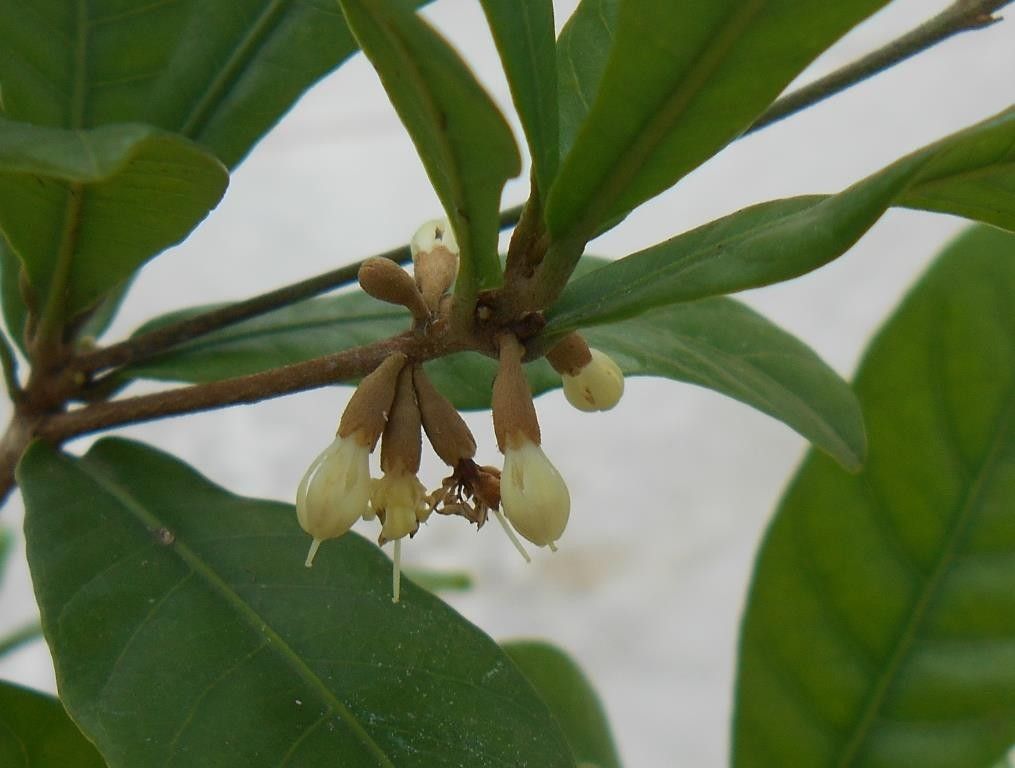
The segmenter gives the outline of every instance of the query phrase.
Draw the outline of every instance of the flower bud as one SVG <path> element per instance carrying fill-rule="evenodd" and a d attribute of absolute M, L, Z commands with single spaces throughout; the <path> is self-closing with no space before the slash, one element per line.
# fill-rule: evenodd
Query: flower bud
<path fill-rule="evenodd" d="M 591 361 L 574 375 L 562 374 L 563 391 L 570 404 L 579 410 L 587 412 L 610 410 L 619 402 L 624 390 L 624 376 L 616 362 L 603 352 L 591 348 Z"/>
<path fill-rule="evenodd" d="M 385 302 L 404 306 L 409 309 L 415 319 L 424 321 L 429 315 L 429 311 L 413 278 L 395 262 L 383 257 L 373 257 L 364 261 L 358 272 L 358 281 L 363 290 L 372 297 Z"/>
<path fill-rule="evenodd" d="M 414 275 L 426 305 L 432 312 L 436 312 L 440 305 L 442 297 L 456 280 L 459 263 L 459 248 L 452 229 L 446 220 L 436 220 L 428 222 L 418 229 L 411 240 L 410 245 L 414 266 Z"/>
<path fill-rule="evenodd" d="M 369 512 L 370 485 L 369 468 L 369 444 L 359 433 L 344 438 L 338 436 L 312 463 L 299 484 L 296 505 L 297 518 L 301 526 L 313 539 L 305 564 L 311 567 L 321 541 L 344 535 L 360 517 Z"/>
<path fill-rule="evenodd" d="M 568 521 L 570 508 L 570 498 L 568 490 L 561 476 L 547 458 L 540 447 L 528 439 L 523 437 L 509 443 L 505 452 L 505 462 L 500 484 L 501 502 L 505 514 L 513 527 L 525 538 L 537 546 L 549 545 L 552 549 L 564 530 Z"/>

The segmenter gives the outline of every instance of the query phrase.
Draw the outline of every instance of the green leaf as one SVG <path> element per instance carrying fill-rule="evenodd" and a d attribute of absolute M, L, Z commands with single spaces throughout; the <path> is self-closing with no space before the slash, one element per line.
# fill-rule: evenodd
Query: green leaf
<path fill-rule="evenodd" d="M 847 476 L 820 454 L 811 453 L 785 495 L 761 547 L 742 630 L 734 730 L 734 765 L 740 768 L 779 766 L 914 766 L 944 768 L 993 764 L 1015 740 L 1015 505 L 1015 235 L 979 227 L 955 242 L 913 290 L 873 342 L 859 371 L 855 387 L 869 425 L 869 457 L 862 475 Z"/>
<path fill-rule="evenodd" d="M 10 249 L 23 263 L 42 310 L 51 291 L 63 298 L 68 318 L 89 308 L 151 257 L 184 238 L 219 201 L 229 180 L 225 169 L 215 157 L 186 139 L 140 124 L 109 125 L 86 131 L 46 128 L 0 119 L 0 229 Z"/>
<path fill-rule="evenodd" d="M 409 133 L 455 233 L 462 254 L 457 291 L 466 304 L 473 302 L 477 291 L 494 288 L 502 282 L 497 247 L 500 196 L 505 182 L 520 173 L 520 158 L 512 133 L 502 115 L 459 56 L 430 26 L 398 0 L 340 0 L 349 24 L 379 75 L 391 101 Z"/>
<path fill-rule="evenodd" d="M 585 334 L 589 343 L 613 356 L 626 374 L 660 376 L 704 386 L 734 398 L 779 419 L 853 469 L 858 468 L 864 455 L 864 434 L 861 416 L 851 390 L 812 350 L 753 311 L 732 300 L 718 298 L 664 308 L 623 323 L 589 329 Z M 357 292 L 302 303 L 223 330 L 182 346 L 164 356 L 135 365 L 128 375 L 145 378 L 202 382 L 243 375 L 302 361 L 388 337 L 403 330 L 410 321 L 407 313 Z M 461 409 L 488 409 L 496 362 L 477 353 L 463 352 L 425 364 L 433 383 Z M 531 388 L 538 394 L 561 386 L 561 380 L 544 359 L 526 366 Z M 161 319 L 145 329 L 185 316 L 181 312 Z M 586 256 L 583 270 L 602 262 Z"/>
<path fill-rule="evenodd" d="M 519 760 L 541 765 L 572 765 L 566 742 L 545 705 L 493 641 L 429 593 L 410 583 L 403 584 L 401 603 L 390 602 L 390 563 L 380 550 L 354 533 L 326 543 L 311 570 L 302 565 L 309 539 L 299 528 L 291 505 L 236 497 L 171 457 L 128 440 L 107 440 L 97 443 L 82 460 L 58 453 L 41 442 L 31 446 L 17 473 L 26 501 L 26 533 L 30 566 L 64 704 L 86 734 L 97 743 L 111 767 L 210 765 L 390 766 L 517 765 Z"/>
<path fill-rule="evenodd" d="M 0 82 L 3 114 L 7 119 L 57 128 L 80 129 L 112 123 L 145 123 L 185 136 L 209 148 L 230 168 L 238 164 L 251 148 L 311 85 L 358 49 L 334 0 L 175 0 L 171 3 L 128 0 L 111 4 L 44 0 L 0 3 Z M 5 319 L 20 346 L 26 309 L 17 289 L 17 266 L 0 239 Z"/>
<path fill-rule="evenodd" d="M 620 768 L 620 761 L 612 739 L 606 714 L 592 685 L 577 664 L 560 649 L 543 642 L 519 640 L 502 643 L 502 647 L 541 695 L 558 721 L 579 764 L 591 764 L 599 768 Z"/>
<path fill-rule="evenodd" d="M 560 117 L 560 151 L 562 156 L 571 150 L 580 127 L 584 122 L 595 99 L 615 36 L 616 19 L 619 0 L 582 0 L 563 28 L 557 42 L 557 56 Z"/>
<path fill-rule="evenodd" d="M 892 205 L 939 210 L 977 218 L 1015 231 L 1015 107 L 909 155 L 837 195 L 801 197 L 761 203 L 627 257 L 571 282 L 549 313 L 548 333 L 561 334 L 581 327 L 630 317 L 653 307 L 766 285 L 795 277 L 822 266 L 846 252 Z"/>
<path fill-rule="evenodd" d="M 809 347 L 756 312 L 729 298 L 716 298 L 659 309 L 621 323 L 589 329 L 584 335 L 589 344 L 611 355 L 628 375 L 660 376 L 702 386 L 734 398 L 785 423 L 851 471 L 859 470 L 865 458 L 866 444 L 863 416 L 851 388 Z"/>
<path fill-rule="evenodd" d="M 557 69 L 553 7 L 551 0 L 532 0 L 522 3 L 511 0 L 482 0 L 483 7 L 506 73 L 514 104 L 518 112 L 531 153 L 534 172 L 540 192 L 545 198 L 557 170 L 559 133 L 558 122 Z"/>
<path fill-rule="evenodd" d="M 128 0 L 116 3 L 72 3 L 65 0 L 36 0 L 0 5 L 0 73 L 6 118 L 62 128 L 92 127 L 107 123 L 141 122 L 184 135 L 208 147 L 229 167 L 234 167 L 307 88 L 358 49 L 333 0 L 242 0 L 175 0 L 169 3 Z"/>
<path fill-rule="evenodd" d="M 551 191 L 546 211 L 548 228 L 557 240 L 586 239 L 600 226 L 668 188 L 739 135 L 815 57 L 856 24 L 885 4 L 888 0 L 843 0 L 809 5 L 804 13 L 798 0 L 713 0 L 709 2 L 675 3 L 670 0 L 629 0 L 620 4 L 615 39 L 596 98 Z"/>
<path fill-rule="evenodd" d="M 85 739 L 55 698 L 0 680 L 0 764 L 6 768 L 105 768 L 105 764 L 93 745 Z"/>

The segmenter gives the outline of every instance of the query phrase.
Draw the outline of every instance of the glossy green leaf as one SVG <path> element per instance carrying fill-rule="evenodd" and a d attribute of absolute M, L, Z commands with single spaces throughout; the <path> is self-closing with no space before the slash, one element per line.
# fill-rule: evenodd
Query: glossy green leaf
<path fill-rule="evenodd" d="M 589 329 L 585 334 L 589 343 L 613 356 L 626 374 L 660 376 L 704 386 L 741 401 L 779 419 L 851 468 L 858 468 L 864 454 L 864 434 L 861 416 L 850 388 L 805 345 L 749 309 L 733 300 L 721 298 L 666 307 L 623 323 Z M 199 382 L 246 374 L 301 361 L 388 337 L 403 330 L 409 322 L 407 313 L 357 292 L 307 302 L 219 331 L 161 357 L 134 366 L 129 375 L 145 378 Z M 497 363 L 477 353 L 467 352 L 428 362 L 426 368 L 435 385 L 461 409 L 488 409 Z M 561 379 L 543 359 L 526 367 L 532 389 L 536 394 L 561 387 Z"/>
<path fill-rule="evenodd" d="M 734 765 L 740 768 L 796 766 L 961 768 L 993 764 L 1015 740 L 1015 415 L 1015 235 L 981 227 L 958 239 L 919 283 L 871 344 L 854 385 L 869 425 L 869 457 L 862 475 L 847 476 L 824 457 L 812 452 L 790 486 L 767 533 L 759 555 L 742 630 L 734 730 Z"/>
<path fill-rule="evenodd" d="M 553 7 L 552 0 L 530 0 L 520 3 L 515 0 L 481 0 L 507 77 L 510 89 L 531 153 L 534 173 L 539 189 L 545 198 L 557 170 L 559 137 L 557 91 L 557 70 Z"/>
<path fill-rule="evenodd" d="M 106 764 L 90 742 L 86 740 L 65 712 L 59 701 L 50 696 L 0 680 L 0 766 L 7 768 L 105 768 Z"/>
<path fill-rule="evenodd" d="M 107 440 L 97 443 L 82 460 L 61 454 L 41 443 L 30 447 L 17 473 L 27 504 L 26 531 L 30 566 L 63 701 L 84 732 L 98 744 L 111 768 L 202 765 L 244 768 L 255 765 L 430 767 L 460 765 L 572 765 L 565 740 L 546 706 L 494 642 L 429 593 L 410 583 L 403 584 L 401 603 L 390 602 L 390 562 L 378 548 L 354 533 L 324 544 L 312 570 L 302 566 L 309 539 L 299 528 L 291 505 L 236 497 L 171 457 L 130 441 Z"/>
<path fill-rule="evenodd" d="M 3 113 L 10 119 L 63 128 L 92 127 L 108 123 L 141 122 L 179 133 L 211 148 L 227 166 L 233 167 L 311 85 L 358 49 L 334 0 L 176 0 L 169 2 L 122 0 L 115 2 L 73 3 L 66 0 L 33 0 L 0 4 L 0 81 L 3 85 Z"/>
<path fill-rule="evenodd" d="M 0 3 L 0 101 L 4 118 L 56 128 L 81 129 L 113 123 L 144 123 L 184 135 L 209 148 L 229 167 L 235 167 L 257 141 L 311 85 L 358 49 L 334 0 L 175 0 L 166 3 L 143 0 L 91 3 L 60 0 Z M 22 344 L 25 307 L 17 287 L 18 267 L 0 242 L 3 276 L 4 316 L 18 344 Z M 43 189 L 47 206 L 58 204 L 54 190 Z M 38 234 L 59 241 L 58 229 Z"/>
<path fill-rule="evenodd" d="M 155 254 L 184 238 L 219 201 L 229 180 L 226 170 L 215 157 L 186 139 L 148 126 L 131 124 L 105 126 L 86 131 L 39 127 L 0 119 L 0 232 L 24 266 L 41 308 L 51 290 L 63 294 L 68 318 L 88 308 Z"/>
<path fill-rule="evenodd" d="M 513 641 L 500 644 L 504 650 L 521 670 L 547 703 L 566 736 L 579 765 L 592 765 L 598 768 L 620 768 L 620 760 L 612 740 L 608 721 L 605 712 L 593 686 L 575 662 L 566 654 L 554 646 L 538 641 Z"/>
<path fill-rule="evenodd" d="M 940 210 L 976 218 L 1015 231 L 1015 107 L 918 151 L 836 195 L 802 197 L 768 202 L 753 206 L 625 258 L 571 282 L 549 313 L 548 333 L 560 334 L 577 328 L 633 316 L 652 307 L 766 285 L 795 277 L 817 268 L 845 253 L 892 205 Z"/>
<path fill-rule="evenodd" d="M 584 122 L 595 99 L 615 36 L 616 19 L 619 0 L 582 0 L 561 31 L 557 43 L 557 57 L 559 92 L 560 151 L 562 156 L 569 152 L 581 126 Z"/>
<path fill-rule="evenodd" d="M 815 57 L 856 24 L 885 4 L 888 0 L 846 0 L 808 5 L 805 11 L 798 0 L 713 0 L 709 2 L 675 3 L 670 0 L 628 0 L 619 5 L 615 41 L 593 105 L 570 153 L 564 160 L 546 207 L 548 230 L 559 239 L 587 239 L 600 225 L 622 214 L 669 187 L 738 136 Z"/>
<path fill-rule="evenodd" d="M 398 0 L 340 0 L 350 26 L 379 75 L 391 101 L 409 133 L 455 233 L 462 254 L 457 291 L 467 301 L 474 300 L 476 291 L 497 287 L 502 279 L 497 247 L 500 197 L 505 182 L 520 173 L 520 159 L 513 135 L 500 112 L 461 58 L 430 26 Z"/>

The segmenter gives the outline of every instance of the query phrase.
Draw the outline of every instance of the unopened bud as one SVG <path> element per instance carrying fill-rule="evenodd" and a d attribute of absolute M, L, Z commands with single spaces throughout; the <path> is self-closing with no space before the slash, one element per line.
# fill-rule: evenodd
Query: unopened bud
<path fill-rule="evenodd" d="M 522 536 L 537 546 L 549 546 L 554 549 L 568 522 L 570 507 L 570 497 L 567 487 L 559 473 L 546 457 L 540 446 L 525 438 L 507 448 L 500 486 L 501 502 L 504 513 L 511 524 Z"/>
<path fill-rule="evenodd" d="M 434 313 L 438 310 L 442 297 L 453 284 L 457 276 L 459 264 L 459 248 L 452 229 L 446 220 L 436 220 L 427 223 L 418 229 L 411 240 L 410 247 L 413 259 L 415 280 L 422 294 L 426 306 Z"/>
<path fill-rule="evenodd" d="M 365 292 L 375 298 L 385 302 L 406 306 L 417 320 L 424 320 L 430 314 L 421 293 L 414 280 L 406 271 L 391 260 L 381 257 L 373 257 L 364 261 L 358 272 L 359 283 Z"/>
<path fill-rule="evenodd" d="M 449 466 L 456 467 L 462 459 L 472 459 L 476 452 L 476 443 L 473 435 L 463 419 L 451 402 L 438 391 L 426 374 L 422 366 L 416 365 L 413 369 L 413 382 L 422 419 L 422 425 L 435 452 Z"/>
<path fill-rule="evenodd" d="M 611 410 L 619 401 L 624 391 L 624 377 L 620 368 L 614 360 L 600 350 L 592 349 L 590 362 L 574 374 L 562 373 L 562 380 L 565 397 L 575 408 L 586 412 Z"/>
<path fill-rule="evenodd" d="M 341 418 L 338 430 L 339 437 L 346 437 L 355 433 L 359 433 L 372 452 L 385 427 L 388 413 L 394 398 L 398 376 L 405 364 L 407 359 L 403 353 L 392 353 L 370 374 L 363 378 L 350 400 Z"/>

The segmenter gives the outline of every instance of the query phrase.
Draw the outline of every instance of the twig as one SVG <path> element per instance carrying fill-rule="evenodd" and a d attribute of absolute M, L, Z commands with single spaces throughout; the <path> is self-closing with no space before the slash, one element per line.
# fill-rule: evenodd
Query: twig
<path fill-rule="evenodd" d="M 9 398 L 12 402 L 16 402 L 20 399 L 22 394 L 17 372 L 18 367 L 16 358 L 11 345 L 4 334 L 0 331 L 0 367 L 2 367 L 2 374 Z"/>
<path fill-rule="evenodd" d="M 359 377 L 370 372 L 393 352 L 403 352 L 411 361 L 420 362 L 464 349 L 464 345 L 453 342 L 444 337 L 423 336 L 410 331 L 378 342 L 303 362 L 250 375 L 172 389 L 164 392 L 92 404 L 75 410 L 44 417 L 33 431 L 33 435 L 58 443 L 69 438 L 109 428 L 177 415 L 254 402 L 324 386 Z"/>
<path fill-rule="evenodd" d="M 754 122 L 744 135 L 752 133 L 824 100 L 872 76 L 928 49 L 962 32 L 984 28 L 1001 20 L 991 14 L 1015 0 L 958 0 L 939 14 L 881 48 L 779 99 Z"/>
<path fill-rule="evenodd" d="M 354 282 L 360 266 L 364 262 L 360 261 L 305 280 L 235 303 L 202 313 L 81 356 L 76 360 L 75 367 L 86 374 L 147 359 L 172 347 L 223 328 L 321 294 Z M 376 255 L 400 263 L 408 262 L 412 258 L 407 245 Z M 505 228 L 516 223 L 521 213 L 521 205 L 501 212 L 500 227 Z"/>

